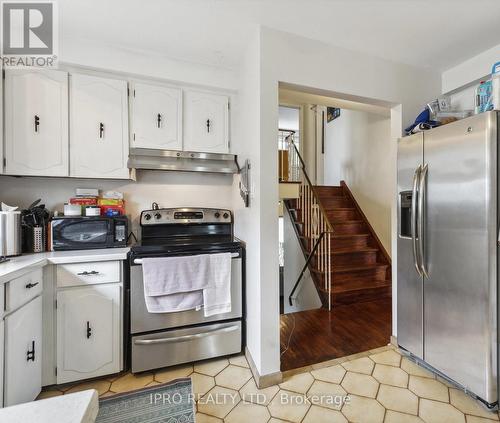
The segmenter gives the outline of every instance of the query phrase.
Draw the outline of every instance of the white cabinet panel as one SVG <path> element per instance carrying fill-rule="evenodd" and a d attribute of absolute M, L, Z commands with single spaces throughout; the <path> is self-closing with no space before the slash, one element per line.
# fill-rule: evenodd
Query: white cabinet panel
<path fill-rule="evenodd" d="M 61 383 L 115 373 L 120 371 L 121 336 L 120 311 L 121 286 L 117 284 L 67 289 L 59 291 L 57 295 L 57 383 Z"/>
<path fill-rule="evenodd" d="M 132 107 L 132 138 L 131 145 L 135 148 L 144 148 L 178 150 L 182 150 L 182 89 L 151 85 L 140 83 L 133 84 Z"/>
<path fill-rule="evenodd" d="M 70 78 L 70 108 L 71 112 L 70 127 L 70 176 L 76 177 L 129 179 L 127 164 L 129 147 L 128 142 L 128 106 L 127 85 L 126 81 L 117 80 L 78 74 L 72 74 Z"/>
<path fill-rule="evenodd" d="M 228 153 L 229 149 L 228 134 L 228 109 L 229 101 L 227 96 L 212 94 L 190 90 L 186 90 L 184 100 L 184 150 L 198 152 Z"/>
<path fill-rule="evenodd" d="M 5 88 L 5 156 L 6 162 L 5 173 L 16 175 L 62 176 L 68 176 L 68 76 L 66 72 L 50 70 L 10 70 L 6 71 Z"/>
<path fill-rule="evenodd" d="M 5 284 L 5 308 L 7 312 L 13 311 L 33 298 L 41 295 L 43 286 L 43 272 L 41 268 L 34 271 L 30 272 L 10 281 Z"/>
<path fill-rule="evenodd" d="M 4 365 L 4 319 L 0 320 L 0 407 L 3 407 L 3 397 Z"/>
<path fill-rule="evenodd" d="M 41 390 L 42 360 L 42 298 L 38 297 L 5 318 L 5 360 L 4 405 L 8 406 L 34 400 Z"/>
<path fill-rule="evenodd" d="M 4 134 L 3 127 L 4 129 L 3 122 L 3 108 L 4 88 L 4 84 L 0 82 L 0 174 L 4 173 Z M 0 61 L 0 73 L 3 73 L 3 66 Z M 2 400 L 2 394 L 0 386 L 0 407 Z M 0 381 L 1 383 L 1 378 Z"/>
<path fill-rule="evenodd" d="M 88 262 L 57 265 L 57 287 L 66 287 L 87 285 L 120 282 L 121 278 L 121 273 L 122 261 L 104 261 L 100 262 Z"/>

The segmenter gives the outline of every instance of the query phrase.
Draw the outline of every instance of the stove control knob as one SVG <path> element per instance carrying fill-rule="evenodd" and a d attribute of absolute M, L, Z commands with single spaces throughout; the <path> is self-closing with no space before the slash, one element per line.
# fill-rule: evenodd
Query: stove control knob
<path fill-rule="evenodd" d="M 214 217 L 218 219 L 220 217 L 220 213 L 219 212 L 215 212 Z"/>
<path fill-rule="evenodd" d="M 229 215 L 227 212 L 223 214 L 223 218 L 226 219 L 230 218 L 229 217 Z"/>
<path fill-rule="evenodd" d="M 155 219 L 161 219 L 161 214 L 160 213 L 156 213 L 155 215 Z"/>
<path fill-rule="evenodd" d="M 145 214 L 144 216 L 145 220 L 149 221 L 151 219 L 151 215 L 149 214 Z"/>

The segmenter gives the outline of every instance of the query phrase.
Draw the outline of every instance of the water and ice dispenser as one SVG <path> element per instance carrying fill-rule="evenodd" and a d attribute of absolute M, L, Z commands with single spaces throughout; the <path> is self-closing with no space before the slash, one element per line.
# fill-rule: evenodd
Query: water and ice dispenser
<path fill-rule="evenodd" d="M 399 207 L 400 219 L 399 236 L 407 238 L 411 238 L 411 232 L 412 210 L 412 198 L 413 194 L 412 191 L 406 191 L 400 192 Z"/>

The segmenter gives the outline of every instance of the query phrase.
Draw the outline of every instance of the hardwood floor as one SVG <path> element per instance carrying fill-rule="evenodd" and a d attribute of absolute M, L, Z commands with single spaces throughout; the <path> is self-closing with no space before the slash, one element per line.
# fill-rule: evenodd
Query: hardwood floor
<path fill-rule="evenodd" d="M 281 352 L 285 349 L 294 324 L 295 328 L 288 349 L 281 357 L 281 370 L 284 371 L 309 365 L 380 347 L 386 345 L 390 342 L 391 328 L 391 297 L 367 302 L 363 302 L 337 306 L 330 312 L 323 308 L 284 315 L 281 315 Z"/>

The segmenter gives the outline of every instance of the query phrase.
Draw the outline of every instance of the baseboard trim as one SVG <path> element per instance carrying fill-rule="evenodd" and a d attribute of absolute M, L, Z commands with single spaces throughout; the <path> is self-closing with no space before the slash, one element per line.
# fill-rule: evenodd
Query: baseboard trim
<path fill-rule="evenodd" d="M 392 335 L 391 334 L 390 340 L 390 344 L 397 348 L 398 347 L 397 338 L 396 336 Z"/>
<path fill-rule="evenodd" d="M 260 389 L 266 388 L 270 386 L 276 385 L 282 382 L 283 378 L 282 371 L 265 375 L 260 375 L 257 369 L 253 359 L 247 347 L 245 347 L 245 355 L 249 364 L 251 371 L 256 383 L 257 387 Z"/>

